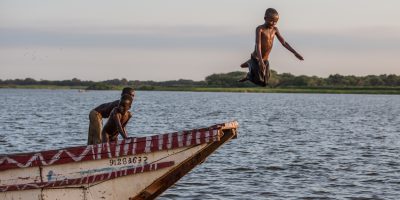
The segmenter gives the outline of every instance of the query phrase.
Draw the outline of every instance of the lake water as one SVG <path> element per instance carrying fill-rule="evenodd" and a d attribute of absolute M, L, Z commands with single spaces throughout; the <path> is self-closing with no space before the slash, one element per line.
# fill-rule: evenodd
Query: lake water
<path fill-rule="evenodd" d="M 303 94 L 212 93 L 176 92 L 152 92 L 138 91 L 132 109 L 134 115 L 128 126 L 128 134 L 133 137 L 202 127 L 233 120 L 237 120 L 240 124 L 239 137 L 223 146 L 203 163 L 165 192 L 159 199 L 400 199 L 400 96 L 378 95 Z M 102 103 L 118 99 L 119 91 L 93 91 L 80 93 L 76 90 L 40 90 L 0 89 L 0 154 L 46 150 L 86 144 L 88 124 L 88 114 L 91 109 Z"/>

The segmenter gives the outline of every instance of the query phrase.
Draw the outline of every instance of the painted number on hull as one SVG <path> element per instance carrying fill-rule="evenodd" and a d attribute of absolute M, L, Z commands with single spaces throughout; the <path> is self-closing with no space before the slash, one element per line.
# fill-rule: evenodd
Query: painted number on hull
<path fill-rule="evenodd" d="M 122 158 L 110 159 L 109 162 L 110 162 L 110 166 L 130 165 L 133 164 L 147 164 L 148 157 L 146 156 L 133 156 L 135 157 Z"/>

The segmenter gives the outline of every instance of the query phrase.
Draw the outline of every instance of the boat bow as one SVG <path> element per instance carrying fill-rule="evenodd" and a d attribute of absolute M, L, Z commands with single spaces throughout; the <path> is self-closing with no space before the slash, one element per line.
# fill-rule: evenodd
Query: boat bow
<path fill-rule="evenodd" d="M 219 124 L 204 128 L 143 137 L 130 138 L 113 143 L 74 147 L 48 151 L 0 156 L 0 195 L 1 199 L 84 199 L 153 199 L 159 195 L 191 170 L 197 165 L 201 163 L 218 148 L 227 141 L 237 136 L 238 123 L 234 122 Z"/>

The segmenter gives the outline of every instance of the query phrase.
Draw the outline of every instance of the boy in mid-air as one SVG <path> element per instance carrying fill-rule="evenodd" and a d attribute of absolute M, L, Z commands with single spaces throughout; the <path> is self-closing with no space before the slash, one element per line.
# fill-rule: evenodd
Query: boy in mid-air
<path fill-rule="evenodd" d="M 284 39 L 281 35 L 276 25 L 279 19 L 278 12 L 272 8 L 268 8 L 265 13 L 264 19 L 266 23 L 259 25 L 256 29 L 256 39 L 255 50 L 251 55 L 251 59 L 241 65 L 242 68 L 249 68 L 249 73 L 242 79 L 238 81 L 243 82 L 248 80 L 257 85 L 265 87 L 268 83 L 270 76 L 269 61 L 269 55 L 272 49 L 275 35 L 283 46 L 294 54 L 299 60 L 303 60 L 303 57 L 292 48 Z"/>
<path fill-rule="evenodd" d="M 126 124 L 132 116 L 131 112 L 128 110 L 132 107 L 131 106 L 133 99 L 131 95 L 126 94 L 121 97 L 121 98 L 117 107 L 113 108 L 113 109 L 110 114 L 110 116 L 104 127 L 102 131 L 102 142 L 110 142 L 117 141 L 119 133 L 125 140 L 127 137 Z"/>

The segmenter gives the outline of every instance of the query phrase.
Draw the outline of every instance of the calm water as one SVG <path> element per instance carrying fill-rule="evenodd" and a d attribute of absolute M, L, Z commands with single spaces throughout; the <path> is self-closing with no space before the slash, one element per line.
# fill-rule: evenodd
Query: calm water
<path fill-rule="evenodd" d="M 147 135 L 206 126 L 237 119 L 240 124 L 239 137 L 225 145 L 188 175 L 181 179 L 176 185 L 165 192 L 159 199 L 357 199 L 400 199 L 400 96 L 371 95 L 301 94 L 204 93 L 180 92 L 144 92 L 138 91 L 132 110 L 135 114 L 128 126 L 128 134 L 132 136 Z M 0 89 L 0 154 L 51 149 L 86 144 L 89 111 L 99 104 L 117 99 L 120 93 L 116 91 L 93 91 L 80 93 L 75 90 L 26 90 Z"/>

